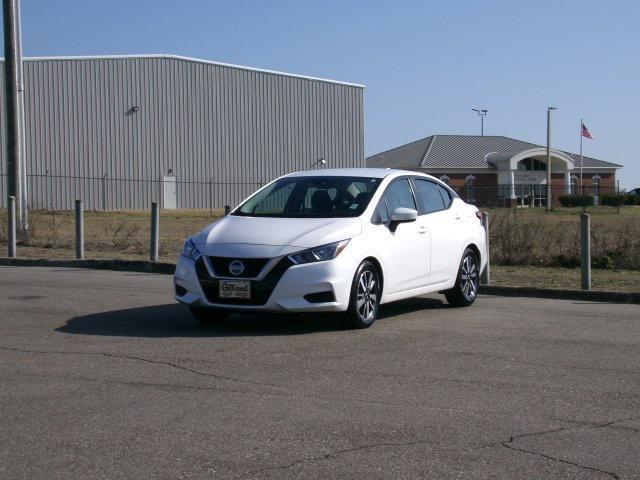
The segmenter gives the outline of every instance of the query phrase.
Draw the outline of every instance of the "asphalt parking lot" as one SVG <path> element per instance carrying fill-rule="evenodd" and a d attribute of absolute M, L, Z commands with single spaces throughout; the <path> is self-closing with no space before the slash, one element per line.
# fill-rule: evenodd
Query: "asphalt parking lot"
<path fill-rule="evenodd" d="M 72 269 L 0 267 L 0 478 L 186 478 L 511 478 L 640 478 L 640 306 L 553 300 L 481 297 L 471 309 L 451 309 L 437 297 L 422 298 L 385 307 L 380 320 L 368 331 L 344 331 L 333 318 L 297 316 L 233 316 L 219 327 L 202 328 L 172 299 L 171 276 Z"/>

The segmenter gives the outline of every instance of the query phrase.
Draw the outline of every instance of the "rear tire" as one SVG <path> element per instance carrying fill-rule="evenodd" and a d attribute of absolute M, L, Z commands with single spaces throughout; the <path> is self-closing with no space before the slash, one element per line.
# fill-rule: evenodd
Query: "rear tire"
<path fill-rule="evenodd" d="M 445 296 L 449 304 L 454 307 L 466 307 L 473 304 L 477 296 L 479 288 L 479 276 L 480 268 L 478 259 L 476 253 L 472 250 L 467 248 L 464 253 L 461 260 L 455 285 L 453 288 L 445 292 Z"/>
<path fill-rule="evenodd" d="M 194 319 L 204 325 L 215 325 L 221 323 L 225 320 L 229 313 L 223 311 L 214 309 L 199 307 L 194 307 L 190 306 L 189 309 L 190 313 Z"/>
<path fill-rule="evenodd" d="M 380 275 L 375 265 L 369 261 L 365 261 L 360 264 L 357 270 L 352 283 L 349 306 L 341 319 L 342 324 L 347 328 L 361 329 L 370 327 L 377 319 L 381 294 L 381 286 Z"/>

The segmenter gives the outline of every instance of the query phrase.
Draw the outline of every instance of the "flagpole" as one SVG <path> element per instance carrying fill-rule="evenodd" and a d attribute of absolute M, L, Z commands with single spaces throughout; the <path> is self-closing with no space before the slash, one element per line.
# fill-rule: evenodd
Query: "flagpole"
<path fill-rule="evenodd" d="M 580 137 L 580 184 L 581 200 L 583 212 L 585 211 L 585 202 L 583 186 L 583 120 L 581 117 L 580 122 L 580 129 L 579 133 Z"/>

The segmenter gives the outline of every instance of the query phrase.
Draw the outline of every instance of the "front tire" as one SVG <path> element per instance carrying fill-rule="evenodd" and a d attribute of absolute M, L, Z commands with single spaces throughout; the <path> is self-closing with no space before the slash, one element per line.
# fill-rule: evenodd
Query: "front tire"
<path fill-rule="evenodd" d="M 467 248 L 464 253 L 461 260 L 455 285 L 453 288 L 445 292 L 445 296 L 449 304 L 454 307 L 466 307 L 473 304 L 477 296 L 479 288 L 479 262 L 477 256 L 473 250 Z"/>
<path fill-rule="evenodd" d="M 215 325 L 221 323 L 225 320 L 228 315 L 226 312 L 219 310 L 207 308 L 190 306 L 189 309 L 190 313 L 194 319 L 204 325 Z"/>
<path fill-rule="evenodd" d="M 352 283 L 349 306 L 342 319 L 343 325 L 347 328 L 361 329 L 370 327 L 375 321 L 378 315 L 380 299 L 382 291 L 381 286 L 380 275 L 375 265 L 369 261 L 365 261 L 360 264 L 357 270 Z"/>

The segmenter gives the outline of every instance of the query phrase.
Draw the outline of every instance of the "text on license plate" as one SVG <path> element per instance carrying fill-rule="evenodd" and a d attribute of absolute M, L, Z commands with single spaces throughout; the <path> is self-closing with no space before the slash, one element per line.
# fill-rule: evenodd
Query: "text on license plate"
<path fill-rule="evenodd" d="M 250 281 L 240 280 L 219 280 L 219 298 L 232 298 L 251 299 L 251 288 Z"/>

